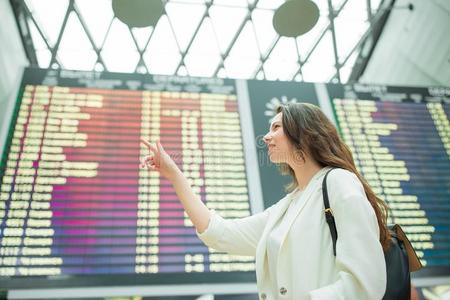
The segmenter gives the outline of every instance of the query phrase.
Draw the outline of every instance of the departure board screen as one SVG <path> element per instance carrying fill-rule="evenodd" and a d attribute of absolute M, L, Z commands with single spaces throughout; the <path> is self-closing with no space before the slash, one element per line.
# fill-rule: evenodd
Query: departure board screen
<path fill-rule="evenodd" d="M 333 97 L 332 103 L 341 133 L 346 143 L 353 152 L 357 167 L 377 194 L 387 202 L 390 208 L 390 223 L 399 223 L 407 234 L 425 267 L 425 273 L 434 270 L 442 274 L 449 274 L 450 266 L 450 130 L 449 122 L 450 108 L 449 89 L 430 89 L 357 86 L 353 89 L 349 88 L 339 97 Z"/>
<path fill-rule="evenodd" d="M 114 73 L 79 72 L 63 70 L 26 69 L 8 128 L 1 128 L 7 133 L 0 169 L 0 286 L 9 289 L 28 287 L 106 286 L 239 283 L 255 283 L 255 263 L 252 257 L 228 255 L 208 248 L 200 241 L 170 182 L 155 171 L 139 168 L 140 159 L 150 152 L 138 141 L 143 138 L 155 143 L 158 139 L 188 179 L 194 191 L 206 205 L 228 219 L 245 217 L 277 202 L 282 196 L 285 177 L 281 177 L 274 165 L 268 161 L 261 138 L 267 131 L 274 107 L 280 103 L 301 102 L 319 104 L 328 115 L 336 119 L 341 135 L 352 150 L 358 168 L 377 194 L 387 201 L 391 210 L 389 223 L 401 224 L 426 268 L 413 276 L 450 275 L 450 88 L 424 88 L 256 81 Z"/>
<path fill-rule="evenodd" d="M 2 162 L 0 196 L 0 275 L 2 279 L 20 277 L 133 274 L 148 275 L 145 284 L 162 283 L 158 278 L 166 278 L 169 283 L 176 277 L 182 282 L 211 280 L 230 281 L 242 280 L 235 273 L 244 274 L 248 280 L 254 280 L 254 258 L 232 256 L 209 249 L 197 238 L 195 229 L 185 213 L 170 182 L 157 172 L 139 168 L 140 159 L 150 153 L 139 141 L 142 137 L 154 143 L 159 140 L 189 180 L 193 189 L 208 206 L 226 218 L 246 217 L 251 214 L 239 112 L 235 86 L 232 80 L 94 73 L 28 69 L 25 73 Z M 158 276 L 163 274 L 187 275 L 183 277 Z M 192 277 L 191 273 L 202 273 L 204 277 Z"/>

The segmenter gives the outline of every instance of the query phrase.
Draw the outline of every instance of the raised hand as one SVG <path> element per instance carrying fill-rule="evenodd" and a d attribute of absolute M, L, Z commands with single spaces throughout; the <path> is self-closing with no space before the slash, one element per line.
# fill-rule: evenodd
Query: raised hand
<path fill-rule="evenodd" d="M 141 141 L 150 151 L 154 155 L 148 155 L 142 160 L 141 167 L 145 167 L 149 169 L 159 171 L 161 175 L 170 180 L 182 205 L 198 232 L 203 232 L 208 227 L 210 216 L 210 211 L 192 189 L 188 181 L 176 164 L 162 146 L 158 140 L 156 144 L 156 147 L 142 138 Z"/>
<path fill-rule="evenodd" d="M 141 142 L 149 149 L 152 154 L 144 157 L 144 158 L 141 162 L 141 168 L 145 168 L 158 171 L 163 176 L 170 179 L 175 175 L 178 169 L 177 165 L 175 163 L 169 155 L 164 149 L 158 139 L 157 144 L 156 142 L 156 147 L 149 142 L 144 139 L 141 139 Z"/>

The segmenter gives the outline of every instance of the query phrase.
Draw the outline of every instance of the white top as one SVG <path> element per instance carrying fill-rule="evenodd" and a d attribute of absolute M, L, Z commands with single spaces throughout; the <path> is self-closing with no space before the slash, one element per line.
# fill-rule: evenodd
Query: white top
<path fill-rule="evenodd" d="M 289 213 L 285 214 L 291 203 L 293 194 L 288 194 L 274 205 L 262 212 L 245 218 L 230 220 L 224 219 L 212 210 L 208 227 L 199 237 L 209 247 L 235 255 L 255 256 L 257 284 L 259 298 L 263 300 L 287 299 L 298 300 L 327 300 L 331 299 L 348 300 L 367 300 L 382 299 L 386 288 L 386 269 L 383 251 L 379 239 L 379 230 L 376 215 L 366 196 L 362 185 L 355 174 L 343 169 L 332 170 L 327 179 L 327 183 L 330 206 L 334 214 L 338 236 L 336 247 L 336 256 L 333 255 L 332 241 L 330 231 L 325 219 L 322 192 L 322 180 L 328 168 L 324 168 L 313 177 L 296 204 L 289 209 Z M 278 224 L 281 240 L 275 265 L 270 265 L 268 257 L 273 258 L 267 247 L 272 232 Z"/>
<path fill-rule="evenodd" d="M 277 276 L 276 275 L 277 266 L 279 251 L 281 247 L 283 240 L 283 236 L 289 223 L 288 221 L 292 218 L 296 211 L 295 207 L 296 207 L 301 200 L 302 193 L 298 188 L 293 191 L 291 200 L 289 206 L 284 215 L 275 226 L 270 233 L 267 242 L 267 253 L 269 272 L 270 281 L 274 284 L 273 288 L 276 289 Z"/>

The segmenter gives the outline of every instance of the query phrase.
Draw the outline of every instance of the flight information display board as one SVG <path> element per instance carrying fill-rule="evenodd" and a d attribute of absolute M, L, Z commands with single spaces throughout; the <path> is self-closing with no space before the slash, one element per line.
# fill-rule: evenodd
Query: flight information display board
<path fill-rule="evenodd" d="M 387 202 L 391 210 L 389 223 L 399 223 L 407 234 L 427 271 L 433 270 L 448 275 L 450 270 L 450 129 L 449 121 L 450 111 L 450 89 L 403 88 L 355 85 L 357 86 L 344 88 L 330 85 L 330 92 L 335 115 L 343 138 L 352 151 L 358 168 L 377 194 Z"/>
<path fill-rule="evenodd" d="M 283 180 L 275 167 L 268 161 L 261 138 L 267 131 L 273 108 L 279 103 L 304 102 L 319 104 L 324 111 L 334 115 L 343 138 L 353 151 L 357 166 L 376 192 L 387 201 L 391 209 L 391 221 L 402 225 L 426 267 L 418 276 L 450 274 L 450 143 L 450 90 L 445 88 L 419 88 L 232 80 L 224 79 L 27 69 L 17 98 L 0 167 L 0 286 L 7 288 L 38 287 L 222 283 L 251 283 L 255 281 L 254 258 L 228 255 L 207 248 L 197 237 L 194 228 L 187 217 L 170 182 L 155 172 L 139 168 L 140 159 L 149 153 L 139 142 L 140 138 L 159 140 L 189 180 L 194 190 L 207 205 L 226 218 L 241 218 L 260 210 L 255 200 L 270 206 L 283 196 Z"/>
<path fill-rule="evenodd" d="M 231 273 L 248 274 L 247 280 L 254 280 L 254 258 L 231 256 L 208 249 L 196 236 L 195 229 L 185 214 L 172 185 L 157 172 L 139 168 L 140 159 L 149 153 L 139 142 L 142 137 L 154 143 L 159 140 L 189 180 L 194 190 L 208 206 L 227 218 L 246 217 L 251 213 L 240 121 L 235 84 L 232 80 L 113 74 L 102 74 L 64 71 L 26 70 L 1 167 L 0 206 L 0 278 L 31 276 L 138 274 L 189 274 L 189 280 L 194 280 L 191 273 L 202 273 L 201 283 L 215 278 L 207 273 L 229 273 L 229 281 L 242 280 Z M 228 281 L 221 274 L 220 281 Z M 146 280 L 146 284 L 158 282 Z"/>

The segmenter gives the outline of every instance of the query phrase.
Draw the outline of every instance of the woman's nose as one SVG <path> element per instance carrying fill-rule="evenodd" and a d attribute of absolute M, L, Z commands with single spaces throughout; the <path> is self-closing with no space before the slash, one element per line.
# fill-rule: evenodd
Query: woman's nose
<path fill-rule="evenodd" d="M 268 132 L 263 138 L 263 141 L 267 144 L 268 144 L 270 139 L 269 134 Z"/>

